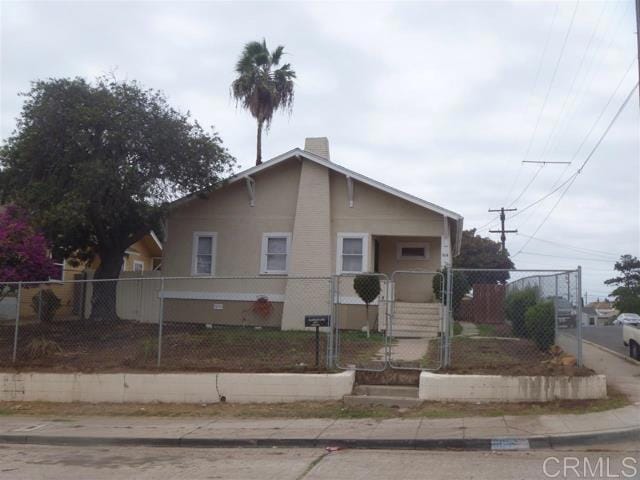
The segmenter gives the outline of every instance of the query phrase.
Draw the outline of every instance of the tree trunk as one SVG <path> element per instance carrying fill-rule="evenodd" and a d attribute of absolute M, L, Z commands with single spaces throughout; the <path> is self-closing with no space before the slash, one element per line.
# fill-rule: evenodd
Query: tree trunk
<path fill-rule="evenodd" d="M 262 140 L 262 133 L 263 123 L 262 121 L 258 121 L 257 136 L 257 148 L 256 161 L 256 165 L 260 165 L 262 162 L 261 148 Z"/>
<path fill-rule="evenodd" d="M 113 321 L 118 320 L 116 309 L 116 294 L 117 282 L 122 266 L 124 252 L 114 251 L 116 252 L 107 252 L 100 255 L 100 264 L 94 275 L 94 280 L 106 280 L 93 283 L 93 290 L 91 302 L 91 310 L 90 321 Z M 109 279 L 116 279 L 112 281 L 105 281 Z"/>

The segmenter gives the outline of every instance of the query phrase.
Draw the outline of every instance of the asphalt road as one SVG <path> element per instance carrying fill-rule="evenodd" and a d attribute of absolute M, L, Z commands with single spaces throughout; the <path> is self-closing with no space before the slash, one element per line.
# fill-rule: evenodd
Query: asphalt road
<path fill-rule="evenodd" d="M 0 446 L 0 479 L 115 479 L 141 479 L 316 480 L 405 480 L 422 479 L 439 480 L 486 479 L 495 480 L 561 478 L 640 478 L 639 445 L 630 443 L 593 445 L 581 449 L 559 450 L 537 450 L 513 452 L 497 452 L 346 450 L 330 453 L 315 449 L 201 449 L 146 447 L 88 447 L 40 446 L 32 445 Z"/>
<path fill-rule="evenodd" d="M 628 355 L 628 347 L 623 346 L 622 337 L 622 326 L 603 326 L 599 327 L 591 326 L 584 326 L 582 329 L 583 338 L 587 340 L 600 345 L 604 347 L 622 354 Z"/>

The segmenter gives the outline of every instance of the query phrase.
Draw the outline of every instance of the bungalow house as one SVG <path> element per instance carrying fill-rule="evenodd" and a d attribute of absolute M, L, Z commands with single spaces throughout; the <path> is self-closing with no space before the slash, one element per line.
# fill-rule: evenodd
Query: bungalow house
<path fill-rule="evenodd" d="M 263 324 L 284 329 L 303 329 L 305 315 L 331 313 L 331 277 L 338 275 L 352 276 L 364 272 L 376 272 L 391 277 L 394 271 L 435 271 L 450 264 L 452 256 L 459 253 L 463 220 L 459 214 L 371 179 L 331 161 L 328 140 L 324 138 L 306 138 L 304 149 L 296 148 L 240 173 L 206 194 L 195 194 L 179 199 L 172 204 L 166 221 L 163 257 L 163 276 L 181 278 L 166 281 L 163 292 L 165 321 L 184 321 L 217 324 L 238 324 L 248 321 L 245 314 L 259 298 L 269 300 L 273 312 Z M 332 296 L 339 296 L 344 328 L 360 328 L 365 306 L 352 289 L 354 278 L 347 278 Z M 408 276 L 395 279 L 393 296 L 397 301 L 426 304 L 434 301 L 431 280 L 421 283 Z"/>

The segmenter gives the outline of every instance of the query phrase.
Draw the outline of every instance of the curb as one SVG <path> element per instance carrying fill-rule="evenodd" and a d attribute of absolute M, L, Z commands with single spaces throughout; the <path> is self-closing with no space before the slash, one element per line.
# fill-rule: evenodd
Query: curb
<path fill-rule="evenodd" d="M 610 354 L 615 356 L 633 365 L 640 366 L 640 361 L 637 361 L 628 356 L 622 354 L 594 342 L 583 339 L 582 341 L 587 344 L 593 347 Z"/>
<path fill-rule="evenodd" d="M 640 441 L 640 426 L 629 429 L 553 436 L 483 438 L 403 439 L 333 439 L 287 438 L 278 439 L 266 438 L 244 439 L 220 438 L 190 438 L 114 437 L 19 435 L 0 434 L 0 444 L 19 444 L 65 446 L 118 446 L 204 448 L 316 448 L 337 447 L 343 449 L 443 450 L 449 449 L 482 451 L 499 450 L 546 449 L 562 446 L 587 445 L 598 443 L 615 442 L 635 440 Z"/>

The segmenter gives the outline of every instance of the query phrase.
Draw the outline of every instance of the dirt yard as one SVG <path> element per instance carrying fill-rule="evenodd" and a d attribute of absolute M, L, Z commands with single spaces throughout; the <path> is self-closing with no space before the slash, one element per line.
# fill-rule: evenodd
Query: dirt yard
<path fill-rule="evenodd" d="M 442 373 L 471 374 L 526 375 L 558 375 L 581 376 L 593 375 L 594 371 L 583 367 L 557 365 L 551 361 L 555 358 L 550 353 L 540 351 L 532 340 L 515 338 L 511 339 L 472 337 L 453 337 L 452 342 L 451 367 L 438 371 Z M 424 363 L 434 363 L 437 359 L 438 349 L 435 340 L 434 348 L 430 348 Z"/>
<path fill-rule="evenodd" d="M 158 342 L 158 325 L 124 321 L 101 323 L 67 321 L 48 324 L 31 323 L 20 326 L 17 361 L 12 365 L 14 326 L 0 326 L 0 367 L 44 371 L 75 371 L 92 372 L 157 370 Z M 181 371 L 274 372 L 278 371 L 299 372 L 324 370 L 326 359 L 326 335 L 320 334 L 320 368 L 315 367 L 315 332 L 287 331 L 234 327 L 207 328 L 203 325 L 181 323 L 163 325 L 161 371 Z M 383 337 L 374 334 L 369 340 L 362 332 L 341 332 L 341 344 L 345 362 L 357 363 L 361 359 L 371 358 L 383 346 Z"/>

